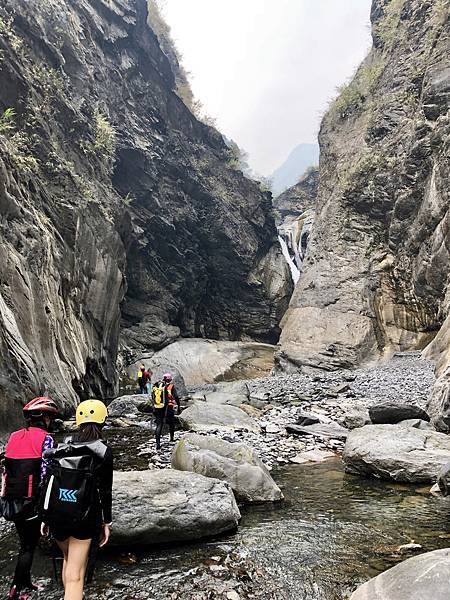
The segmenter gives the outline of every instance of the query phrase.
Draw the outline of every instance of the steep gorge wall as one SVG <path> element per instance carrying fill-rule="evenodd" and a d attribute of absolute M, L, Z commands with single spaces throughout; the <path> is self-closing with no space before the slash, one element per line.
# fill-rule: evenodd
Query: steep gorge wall
<path fill-rule="evenodd" d="M 289 300 L 290 289 L 287 268 L 275 243 L 276 233 L 268 195 L 227 165 L 228 152 L 220 134 L 195 118 L 176 93 L 174 72 L 147 22 L 146 0 L 0 0 L 0 329 L 0 426 L 14 422 L 15 407 L 32 394 L 48 392 L 67 405 L 73 405 L 78 395 L 112 396 L 116 385 L 115 364 L 121 328 L 124 344 L 130 349 L 159 348 L 181 334 L 228 338 L 251 338 L 276 342 L 280 317 Z"/>
<path fill-rule="evenodd" d="M 374 0 L 372 8 L 373 48 L 350 84 L 346 86 L 325 117 L 320 132 L 320 182 L 315 223 L 303 271 L 282 324 L 281 349 L 278 359 L 279 368 L 288 370 L 307 365 L 330 369 L 358 364 L 400 350 L 423 348 L 439 331 L 449 313 L 450 236 L 449 197 L 450 69 L 449 0 Z M 445 349 L 441 338 L 441 353 Z"/>

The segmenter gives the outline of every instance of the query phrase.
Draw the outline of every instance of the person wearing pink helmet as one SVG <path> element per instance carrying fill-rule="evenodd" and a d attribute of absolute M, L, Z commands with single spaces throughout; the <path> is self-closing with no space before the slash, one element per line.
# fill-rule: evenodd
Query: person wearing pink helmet
<path fill-rule="evenodd" d="M 0 514 L 7 520 L 14 522 L 19 539 L 20 545 L 14 576 L 8 595 L 8 600 L 27 600 L 30 592 L 39 590 L 39 586 L 34 585 L 31 580 L 31 568 L 36 547 L 40 537 L 40 522 L 37 512 L 37 503 L 39 487 L 46 474 L 48 464 L 43 458 L 43 452 L 53 447 L 53 439 L 48 433 L 51 423 L 58 413 L 58 407 L 52 399 L 47 397 L 37 397 L 30 401 L 23 409 L 26 427 L 12 433 L 6 446 L 0 502 Z"/>
<path fill-rule="evenodd" d="M 153 387 L 152 391 L 153 407 L 156 423 L 156 429 L 155 434 L 157 451 L 161 449 L 161 436 L 163 433 L 164 423 L 167 422 L 169 426 L 170 440 L 172 443 L 174 440 L 175 424 L 175 407 L 177 406 L 179 415 L 181 409 L 179 396 L 173 382 L 173 377 L 171 373 L 165 373 L 161 382 L 156 382 Z"/>

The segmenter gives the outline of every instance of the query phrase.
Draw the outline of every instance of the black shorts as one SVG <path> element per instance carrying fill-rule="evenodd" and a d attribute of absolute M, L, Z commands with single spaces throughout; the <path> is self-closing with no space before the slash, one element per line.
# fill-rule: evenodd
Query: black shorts
<path fill-rule="evenodd" d="M 71 537 L 81 540 L 94 539 L 98 539 L 100 536 L 102 525 L 101 521 L 86 521 L 88 522 L 82 523 L 78 526 L 68 528 L 58 527 L 50 527 L 50 532 L 53 538 L 57 541 L 62 542 Z"/>

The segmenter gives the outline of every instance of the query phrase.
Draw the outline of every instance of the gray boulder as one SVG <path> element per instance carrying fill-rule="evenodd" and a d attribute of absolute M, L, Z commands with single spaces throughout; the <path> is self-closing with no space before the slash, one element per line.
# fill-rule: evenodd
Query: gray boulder
<path fill-rule="evenodd" d="M 348 430 L 333 422 L 329 423 L 319 423 L 305 426 L 295 425 L 286 425 L 286 432 L 302 436 L 307 435 L 312 435 L 315 437 L 322 439 L 335 439 L 343 441 L 347 440 Z"/>
<path fill-rule="evenodd" d="M 371 406 L 369 409 L 369 415 L 373 424 L 395 424 L 405 420 L 416 419 L 420 419 L 426 421 L 430 421 L 430 417 L 424 410 L 417 406 L 410 404 L 399 404 L 392 402 L 384 402 Z"/>
<path fill-rule="evenodd" d="M 434 430 L 433 426 L 429 421 L 425 421 L 420 419 L 407 419 L 409 420 L 402 421 L 397 424 L 398 426 L 403 427 L 412 427 L 425 430 Z"/>
<path fill-rule="evenodd" d="M 211 385 L 205 390 L 200 392 L 201 394 L 207 402 L 214 404 L 222 405 L 227 404 L 235 406 L 239 406 L 247 402 L 249 398 L 249 391 L 247 386 L 244 382 L 238 381 L 236 382 L 223 382 Z"/>
<path fill-rule="evenodd" d="M 109 404 L 108 409 L 108 415 L 113 418 L 121 417 L 127 415 L 133 414 L 136 415 L 140 412 L 138 408 L 138 403 L 142 403 L 149 397 L 142 395 L 126 395 L 115 399 Z"/>
<path fill-rule="evenodd" d="M 112 545 L 143 545 L 193 540 L 211 536 L 235 529 L 240 518 L 240 513 L 230 486 L 225 482 L 192 473 L 169 470 L 156 470 L 154 471 L 138 471 L 116 472 L 114 477 L 113 501 L 115 513 L 115 521 L 111 541 Z"/>
<path fill-rule="evenodd" d="M 371 475 L 385 479 L 407 482 L 435 482 L 438 471 L 449 461 L 450 453 L 450 438 L 444 434 L 433 431 L 393 425 L 369 425 L 362 428 L 353 430 L 348 436 L 343 455 L 344 464 L 347 472 L 364 475 Z"/>
<path fill-rule="evenodd" d="M 437 482 L 434 487 L 437 486 L 438 490 L 432 488 L 431 492 L 439 491 L 445 497 L 449 495 L 450 489 L 450 462 L 443 466 L 437 475 Z"/>
<path fill-rule="evenodd" d="M 239 408 L 231 405 L 217 405 L 204 402 L 196 402 L 194 405 L 187 408 L 180 415 L 179 420 L 183 428 L 188 430 L 204 432 L 215 430 L 244 430 L 258 433 L 261 430 L 259 424 L 252 418 Z"/>
<path fill-rule="evenodd" d="M 351 595 L 350 600 L 448 600 L 449 596 L 450 566 L 450 549 L 446 548 L 412 557 L 379 575 L 361 586 Z"/>
<path fill-rule="evenodd" d="M 297 414 L 297 420 L 296 424 L 302 426 L 306 426 L 319 423 L 320 422 L 320 418 L 314 414 L 305 412 L 300 410 Z"/>
<path fill-rule="evenodd" d="M 272 478 L 269 472 L 259 458 L 254 449 L 243 443 L 230 443 L 213 436 L 203 436 L 195 434 L 186 434 L 175 446 L 172 456 L 172 468 L 184 471 L 192 471 L 208 477 L 212 477 L 226 481 L 230 484 L 238 500 L 244 502 L 253 502 L 276 501 L 283 499 L 283 494 Z"/>
<path fill-rule="evenodd" d="M 371 423 L 371 421 L 368 410 L 362 407 L 352 407 L 345 412 L 339 419 L 339 424 L 343 426 L 348 429 L 354 429 L 359 428 Z"/>

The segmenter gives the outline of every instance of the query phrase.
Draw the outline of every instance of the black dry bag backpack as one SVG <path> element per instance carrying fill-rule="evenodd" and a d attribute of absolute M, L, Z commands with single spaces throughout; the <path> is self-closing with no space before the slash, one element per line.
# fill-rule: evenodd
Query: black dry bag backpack
<path fill-rule="evenodd" d="M 45 453 L 45 458 L 51 458 L 52 464 L 48 471 L 44 487 L 40 497 L 40 518 L 51 527 L 68 529 L 78 526 L 84 522 L 93 504 L 97 502 L 98 494 L 96 472 L 106 451 L 106 446 L 100 441 L 90 443 L 74 443 L 70 442 L 61 444 L 55 449 L 50 450 Z"/>

